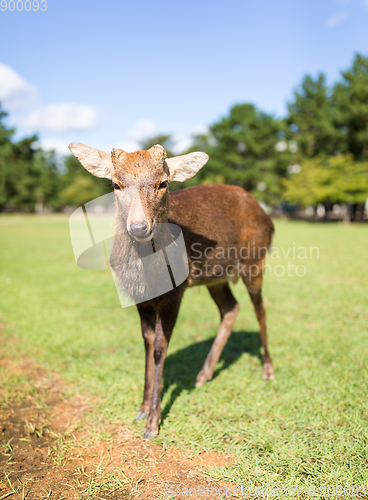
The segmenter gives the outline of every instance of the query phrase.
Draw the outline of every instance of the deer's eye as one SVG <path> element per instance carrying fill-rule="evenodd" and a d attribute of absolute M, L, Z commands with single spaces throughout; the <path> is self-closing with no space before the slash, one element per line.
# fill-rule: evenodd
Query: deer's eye
<path fill-rule="evenodd" d="M 159 186 L 159 189 L 165 189 L 168 185 L 168 181 L 166 181 L 162 182 Z"/>
<path fill-rule="evenodd" d="M 119 185 L 115 183 L 113 183 L 113 188 L 116 190 L 120 190 L 121 189 Z"/>

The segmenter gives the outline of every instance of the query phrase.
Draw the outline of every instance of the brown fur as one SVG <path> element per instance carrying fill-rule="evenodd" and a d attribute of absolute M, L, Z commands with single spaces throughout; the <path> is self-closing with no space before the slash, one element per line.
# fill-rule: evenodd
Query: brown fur
<path fill-rule="evenodd" d="M 160 146 L 154 146 L 146 151 L 139 150 L 133 153 L 127 153 L 120 149 L 113 149 L 111 156 L 115 171 L 115 175 L 118 180 L 131 174 L 134 177 L 141 176 L 145 173 L 152 177 L 153 171 L 162 171 L 163 167 L 163 163 L 166 158 L 166 151 Z"/>

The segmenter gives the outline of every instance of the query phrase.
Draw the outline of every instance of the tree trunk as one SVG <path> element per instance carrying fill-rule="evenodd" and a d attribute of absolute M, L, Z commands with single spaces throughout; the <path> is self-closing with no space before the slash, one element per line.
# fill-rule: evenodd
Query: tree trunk
<path fill-rule="evenodd" d="M 342 222 L 345 224 L 349 224 L 351 223 L 350 214 L 348 207 L 348 204 L 344 203 L 342 206 Z"/>

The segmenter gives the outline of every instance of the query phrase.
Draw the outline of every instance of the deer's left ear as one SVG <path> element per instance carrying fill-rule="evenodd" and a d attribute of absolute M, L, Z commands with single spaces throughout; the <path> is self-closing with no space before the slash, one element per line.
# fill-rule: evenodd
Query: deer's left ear
<path fill-rule="evenodd" d="M 200 152 L 194 152 L 188 154 L 171 158 L 165 160 L 167 165 L 169 169 L 170 176 L 169 181 L 176 181 L 183 182 L 193 177 L 208 161 L 209 157 L 206 153 Z"/>

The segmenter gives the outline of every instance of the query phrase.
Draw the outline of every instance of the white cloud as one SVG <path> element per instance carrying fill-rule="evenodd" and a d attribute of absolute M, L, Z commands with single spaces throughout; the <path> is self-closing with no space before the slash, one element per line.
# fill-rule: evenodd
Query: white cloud
<path fill-rule="evenodd" d="M 71 131 L 81 131 L 93 129 L 97 126 L 97 111 L 93 106 L 76 104 L 67 102 L 45 105 L 40 104 L 37 94 L 37 89 L 29 83 L 12 68 L 5 64 L 0 62 L 0 101 L 4 106 L 4 108 L 15 112 L 15 125 L 25 127 L 37 132 L 41 131 L 63 133 Z"/>
<path fill-rule="evenodd" d="M 207 134 L 209 131 L 208 126 L 202 124 L 191 127 L 189 130 L 189 133 L 193 135 Z"/>
<path fill-rule="evenodd" d="M 327 26 L 332 28 L 336 26 L 344 21 L 348 18 L 348 14 L 349 13 L 340 11 L 341 12 L 337 12 L 330 17 L 327 22 Z"/>
<path fill-rule="evenodd" d="M 35 88 L 24 80 L 13 68 L 0 62 L 0 102 L 4 103 L 4 106 L 16 110 L 21 110 L 27 108 L 31 99 L 35 97 Z"/>
<path fill-rule="evenodd" d="M 36 142 L 44 151 L 54 150 L 58 155 L 63 156 L 70 154 L 71 154 L 69 149 L 68 146 L 68 141 L 65 141 L 57 139 L 42 139 Z"/>
<path fill-rule="evenodd" d="M 62 133 L 73 131 L 81 131 L 93 129 L 97 126 L 97 113 L 95 108 L 91 106 L 72 103 L 62 103 L 58 104 L 52 104 L 37 108 L 22 119 L 22 125 L 37 131 L 46 131 Z"/>
<path fill-rule="evenodd" d="M 123 140 L 124 141 L 117 143 L 114 147 L 109 149 L 109 153 L 113 148 L 117 149 L 121 149 L 125 151 L 126 152 L 131 153 L 136 151 L 140 149 L 140 145 L 139 142 L 135 141 Z"/>
<path fill-rule="evenodd" d="M 175 154 L 181 154 L 185 151 L 192 145 L 193 141 L 193 136 L 197 135 L 206 134 L 208 133 L 208 127 L 202 124 L 200 125 L 196 125 L 191 127 L 186 131 L 180 133 L 174 134 L 173 138 L 175 143 L 172 149 Z"/>
<path fill-rule="evenodd" d="M 134 152 L 140 149 L 140 143 L 144 140 L 159 134 L 156 124 L 153 120 L 147 119 L 140 119 L 129 129 L 125 132 L 125 138 L 120 142 L 113 147 L 117 148 L 122 149 L 127 152 Z"/>
<path fill-rule="evenodd" d="M 140 141 L 148 138 L 158 134 L 158 129 L 157 131 L 156 123 L 152 120 L 146 119 L 138 120 L 132 128 L 128 130 L 127 136 L 128 136 L 130 140 L 135 141 Z"/>
<path fill-rule="evenodd" d="M 175 143 L 172 148 L 172 151 L 177 155 L 179 155 L 186 151 L 192 144 L 193 141 L 192 141 L 191 137 L 180 137 L 176 139 Z"/>

